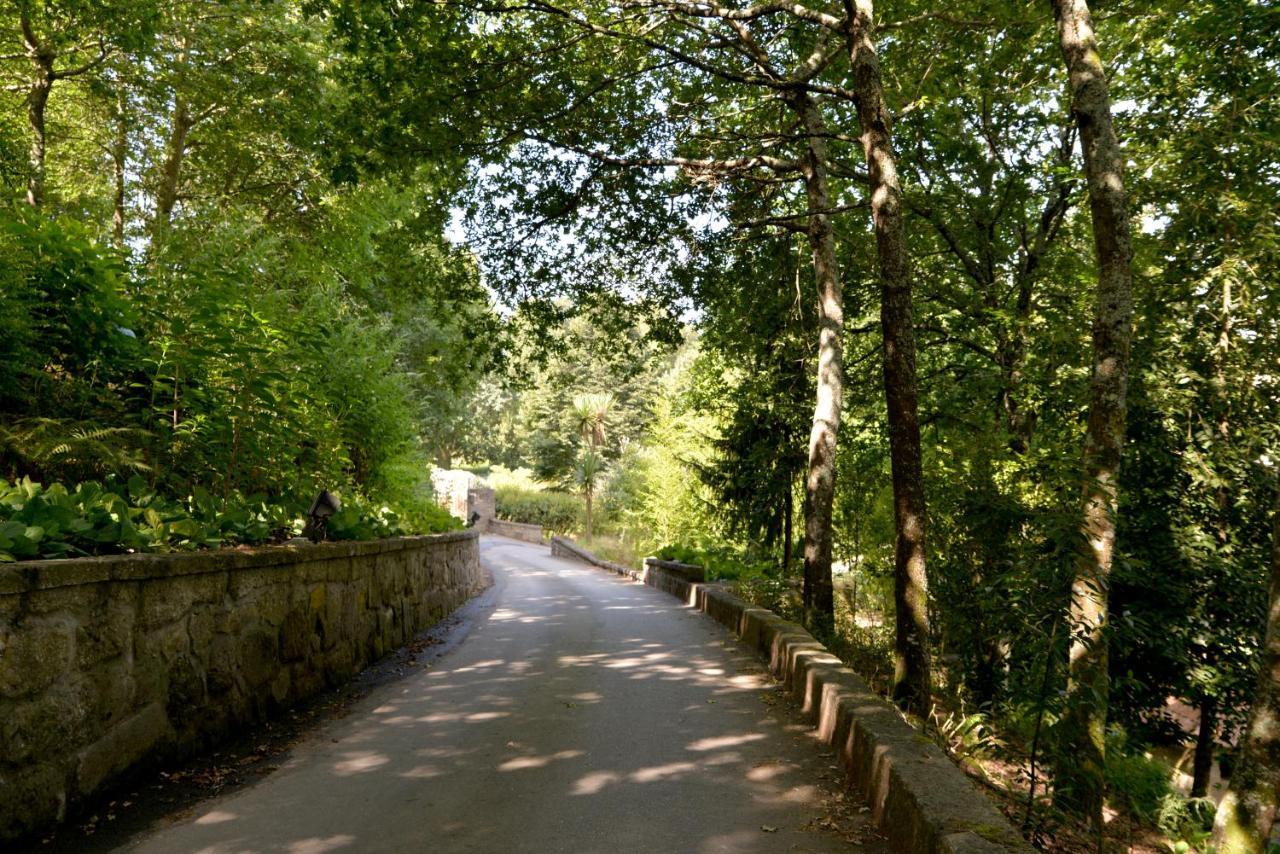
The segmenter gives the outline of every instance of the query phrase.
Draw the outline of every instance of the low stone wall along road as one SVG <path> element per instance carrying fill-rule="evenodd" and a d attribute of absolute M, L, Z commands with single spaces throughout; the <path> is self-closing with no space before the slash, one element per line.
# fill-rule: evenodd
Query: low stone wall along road
<path fill-rule="evenodd" d="M 669 595 L 578 562 L 549 556 L 548 547 L 484 536 L 481 559 L 496 579 L 487 608 L 464 641 L 429 667 L 373 691 L 344 716 L 299 745 L 278 771 L 240 791 L 209 801 L 122 849 L 159 854 L 254 852 L 602 852 L 888 852 L 887 845 L 872 831 L 857 793 L 846 794 L 837 761 L 787 703 L 754 655 L 717 624 Z"/>

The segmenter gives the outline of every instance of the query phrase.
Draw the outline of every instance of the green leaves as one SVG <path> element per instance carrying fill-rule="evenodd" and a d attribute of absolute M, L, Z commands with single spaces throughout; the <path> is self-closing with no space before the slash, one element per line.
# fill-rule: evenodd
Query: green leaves
<path fill-rule="evenodd" d="M 26 478 L 16 483 L 0 481 L 0 562 L 129 552 L 162 552 L 279 541 L 302 532 L 304 501 L 269 501 L 261 497 L 232 494 L 223 499 L 197 487 L 183 502 L 164 498 L 142 478 L 135 476 L 127 484 L 84 482 L 69 490 L 60 483 L 45 487 Z M 343 498 L 343 509 L 330 520 L 329 532 L 332 539 L 368 539 L 451 530 L 462 525 L 434 504 L 398 512 L 385 505 L 373 504 L 356 495 Z"/>

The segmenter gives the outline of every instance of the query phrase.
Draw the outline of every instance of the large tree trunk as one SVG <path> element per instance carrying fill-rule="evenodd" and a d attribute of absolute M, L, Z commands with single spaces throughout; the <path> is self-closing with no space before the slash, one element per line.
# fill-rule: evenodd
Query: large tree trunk
<path fill-rule="evenodd" d="M 28 90 L 27 99 L 27 111 L 31 137 L 29 152 L 29 172 L 27 192 L 27 202 L 34 207 L 39 207 L 43 204 L 45 192 L 46 154 L 46 133 L 45 118 L 47 105 L 54 80 L 51 59 L 42 52 L 34 52 L 33 57 L 35 75 Z"/>
<path fill-rule="evenodd" d="M 805 127 L 807 147 L 802 172 L 809 211 L 808 235 L 813 257 L 818 300 L 819 338 L 816 401 L 810 439 L 806 486 L 803 607 L 805 624 L 820 635 L 834 629 L 834 595 L 831 571 L 833 544 L 832 523 L 837 441 L 843 394 L 842 342 L 843 324 L 843 299 L 841 279 L 836 258 L 826 160 L 826 126 L 818 107 L 806 93 L 800 93 L 790 103 Z"/>
<path fill-rule="evenodd" d="M 1277 808 L 1280 801 L 1280 495 L 1273 517 L 1273 537 L 1268 612 L 1256 689 L 1248 721 L 1239 749 L 1239 757 L 1232 775 L 1230 788 L 1219 805 L 1215 820 L 1213 843 L 1221 854 L 1246 854 L 1264 851 L 1277 816 Z"/>
<path fill-rule="evenodd" d="M 182 166 L 188 143 L 188 136 L 194 124 L 189 106 L 184 98 L 177 96 L 175 103 L 170 136 L 166 148 L 166 156 L 161 168 L 156 193 L 156 210 L 153 225 L 153 237 L 158 240 L 168 231 L 178 197 Z"/>
<path fill-rule="evenodd" d="M 27 91 L 27 115 L 32 136 L 29 151 L 29 172 L 27 194 L 27 202 L 34 207 L 39 207 L 43 204 L 45 192 L 46 138 L 45 117 L 48 100 L 55 79 L 54 68 L 55 54 L 36 37 L 27 9 L 23 8 L 18 17 L 25 47 L 33 65 L 33 77 Z"/>
<path fill-rule="evenodd" d="M 1093 331 L 1089 413 L 1085 436 L 1081 532 L 1084 543 L 1075 567 L 1069 607 L 1070 645 L 1066 712 L 1062 724 L 1055 793 L 1057 805 L 1088 819 L 1100 843 L 1103 826 L 1105 735 L 1109 688 L 1107 642 L 1107 590 L 1115 538 L 1119 466 L 1123 441 L 1132 313 L 1130 228 L 1123 184 L 1123 157 L 1112 124 L 1108 86 L 1097 48 L 1086 0 L 1053 0 L 1060 46 L 1069 72 L 1072 108 L 1080 132 L 1099 273 Z"/>
<path fill-rule="evenodd" d="M 883 101 L 883 89 L 877 53 L 872 38 L 873 13 L 871 0 L 845 0 L 852 79 L 868 175 L 880 273 L 884 369 L 895 513 L 895 591 L 896 623 L 894 700 L 905 709 L 924 715 L 929 711 L 931 696 L 931 672 L 925 553 L 926 512 L 918 415 L 915 343 L 910 272 L 901 203 L 901 194 L 891 142 L 889 115 Z"/>

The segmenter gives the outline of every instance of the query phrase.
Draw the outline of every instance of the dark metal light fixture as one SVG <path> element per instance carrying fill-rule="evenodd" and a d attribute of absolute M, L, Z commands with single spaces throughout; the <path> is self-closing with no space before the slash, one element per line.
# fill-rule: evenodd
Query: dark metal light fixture
<path fill-rule="evenodd" d="M 340 500 L 330 492 L 322 489 L 307 512 L 308 521 L 303 531 L 303 536 L 314 542 L 318 542 L 326 538 L 328 518 L 340 510 L 341 506 Z"/>

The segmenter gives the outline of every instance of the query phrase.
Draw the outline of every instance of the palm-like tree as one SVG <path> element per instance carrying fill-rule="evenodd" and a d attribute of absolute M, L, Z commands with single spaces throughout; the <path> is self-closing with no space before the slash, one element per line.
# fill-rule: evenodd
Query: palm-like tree
<path fill-rule="evenodd" d="M 588 448 L 582 454 L 575 475 L 578 484 L 582 491 L 585 501 L 585 524 L 588 543 L 593 539 L 593 525 L 592 518 L 594 494 L 604 470 L 604 459 L 592 448 Z"/>
<path fill-rule="evenodd" d="M 605 441 L 607 421 L 615 401 L 613 393 L 586 393 L 575 396 L 573 403 L 573 410 L 579 432 L 592 449 L 598 449 Z"/>
<path fill-rule="evenodd" d="M 576 480 L 582 490 L 585 502 L 585 525 L 588 542 L 593 538 L 592 512 L 594 495 L 604 468 L 604 461 L 598 450 L 605 442 L 607 421 L 615 401 L 612 393 L 588 393 L 577 395 L 573 400 L 573 410 L 579 433 L 586 443 L 576 474 Z"/>

